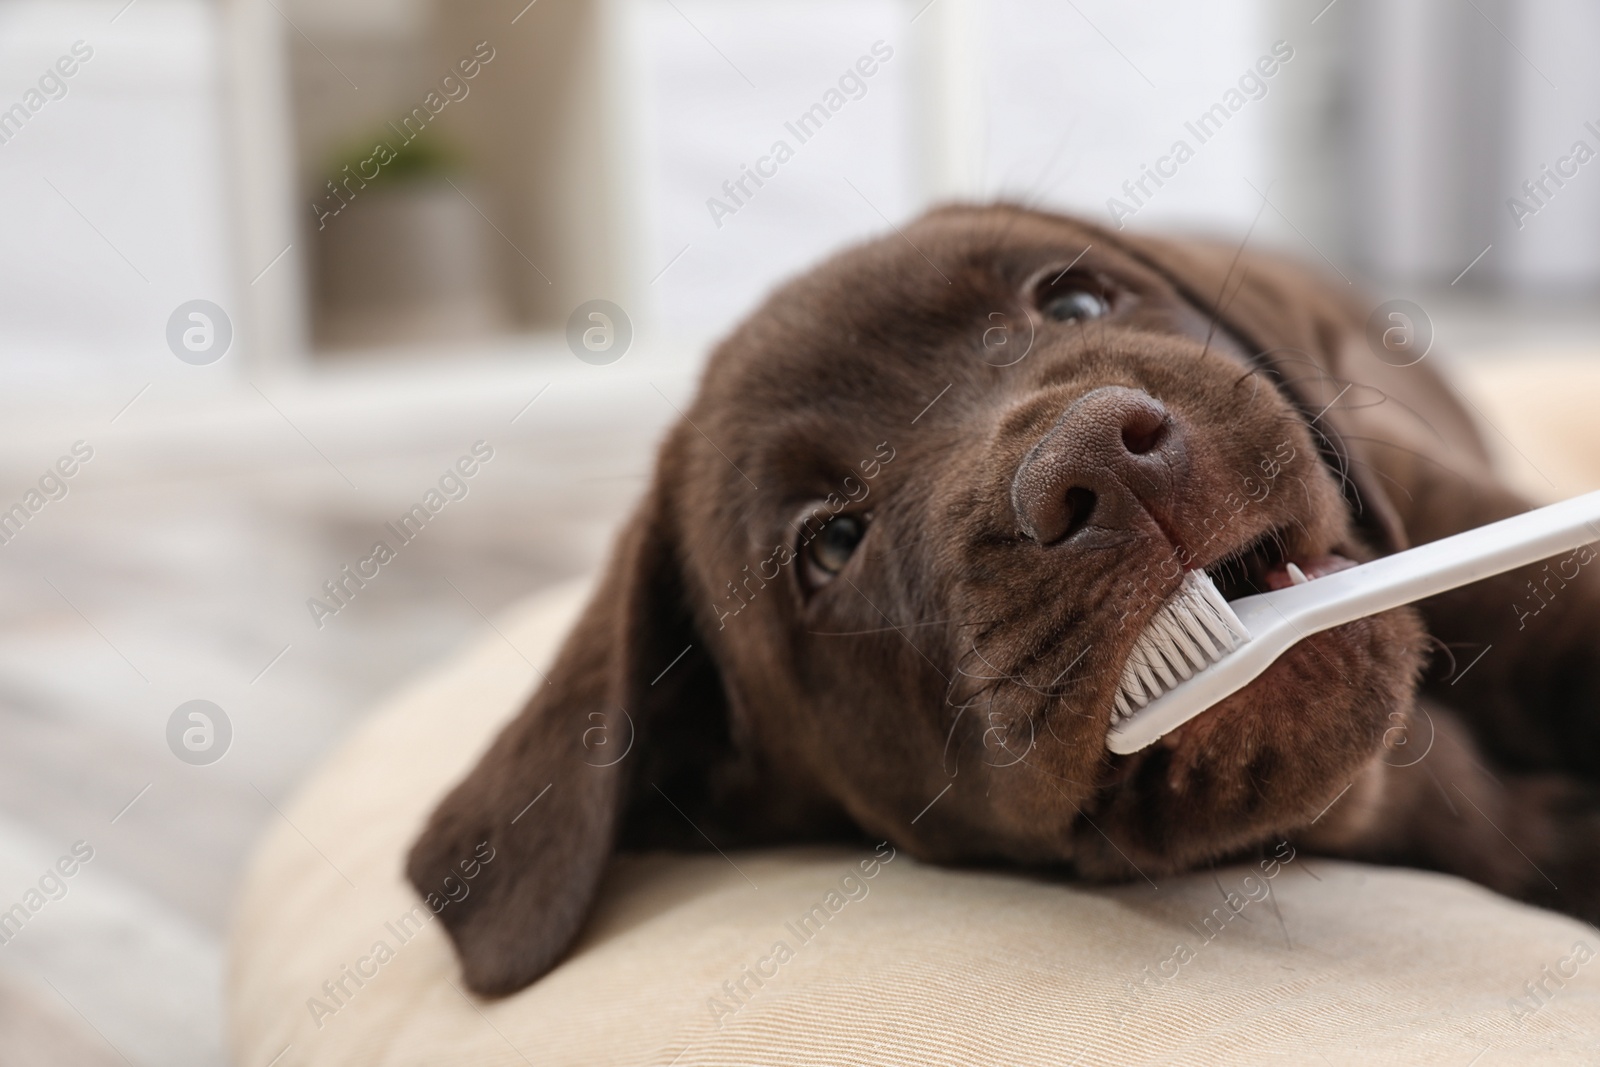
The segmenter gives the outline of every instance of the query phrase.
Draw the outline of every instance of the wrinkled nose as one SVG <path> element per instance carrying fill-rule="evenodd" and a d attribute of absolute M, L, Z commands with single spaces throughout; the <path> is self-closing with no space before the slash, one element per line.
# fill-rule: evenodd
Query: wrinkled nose
<path fill-rule="evenodd" d="M 1143 391 L 1119 386 L 1094 389 L 1072 403 L 1040 441 L 1029 450 L 1016 471 L 1011 484 L 1011 499 L 1021 531 L 1041 545 L 1074 539 L 1085 527 L 1117 531 L 1131 530 L 1145 514 L 1166 530 L 1176 485 L 1187 464 L 1181 430 L 1161 402 Z"/>

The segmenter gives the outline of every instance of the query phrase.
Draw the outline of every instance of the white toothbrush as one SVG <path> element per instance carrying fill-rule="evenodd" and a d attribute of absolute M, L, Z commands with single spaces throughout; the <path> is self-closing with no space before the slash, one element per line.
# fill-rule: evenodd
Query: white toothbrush
<path fill-rule="evenodd" d="M 1493 576 L 1600 539 L 1600 492 L 1593 492 L 1278 590 L 1226 602 L 1203 571 L 1189 571 L 1177 592 L 1151 620 L 1133 648 L 1120 681 L 1107 748 L 1122 756 L 1141 750 L 1253 681 L 1290 647 L 1309 635 Z M 1303 579 L 1297 567 L 1290 574 Z"/>

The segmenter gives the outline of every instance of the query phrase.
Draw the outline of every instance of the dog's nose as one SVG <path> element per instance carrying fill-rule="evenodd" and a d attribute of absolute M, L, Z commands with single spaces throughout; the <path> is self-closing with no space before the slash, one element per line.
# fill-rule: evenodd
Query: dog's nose
<path fill-rule="evenodd" d="M 1016 471 L 1011 484 L 1011 501 L 1023 534 L 1043 545 L 1070 539 L 1091 523 L 1097 529 L 1127 530 L 1133 526 L 1142 510 L 1164 527 L 1184 455 L 1181 430 L 1161 402 L 1143 391 L 1119 386 L 1094 389 L 1071 404 L 1041 440 L 1030 449 Z"/>

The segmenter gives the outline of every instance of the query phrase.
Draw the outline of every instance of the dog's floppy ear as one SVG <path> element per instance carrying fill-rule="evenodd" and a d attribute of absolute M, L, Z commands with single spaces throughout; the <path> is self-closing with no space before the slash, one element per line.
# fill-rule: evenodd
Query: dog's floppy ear
<path fill-rule="evenodd" d="M 1328 285 L 1298 265 L 1268 255 L 1206 241 L 1182 241 L 1118 234 L 1114 240 L 1169 279 L 1191 303 L 1244 346 L 1263 368 L 1269 369 L 1310 420 L 1329 462 L 1343 474 L 1344 489 L 1357 523 L 1382 552 L 1408 547 L 1401 519 L 1340 404 L 1342 392 L 1353 379 L 1341 365 L 1350 350 L 1348 341 L 1363 328 L 1363 317 L 1353 301 L 1341 299 Z M 1431 369 L 1416 372 L 1432 377 Z"/>
<path fill-rule="evenodd" d="M 483 995 L 503 995 L 521 988 L 550 970 L 571 943 L 585 919 L 635 790 L 649 792 L 656 785 L 691 814 L 703 808 L 716 761 L 730 759 L 725 695 L 686 604 L 678 544 L 664 476 L 658 475 L 655 486 L 618 541 L 608 570 L 548 675 L 522 712 L 500 733 L 475 767 L 441 802 L 409 855 L 406 876 L 443 922 L 456 945 L 467 986 Z"/>

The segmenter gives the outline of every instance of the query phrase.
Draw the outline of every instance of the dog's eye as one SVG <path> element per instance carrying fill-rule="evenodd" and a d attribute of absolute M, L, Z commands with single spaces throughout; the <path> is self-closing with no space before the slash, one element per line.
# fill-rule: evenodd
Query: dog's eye
<path fill-rule="evenodd" d="M 861 518 L 851 515 L 838 515 L 828 521 L 805 547 L 807 577 L 813 586 L 819 586 L 834 578 L 845 566 L 866 533 L 866 524 Z"/>
<path fill-rule="evenodd" d="M 1050 297 L 1044 304 L 1042 310 L 1051 319 L 1062 322 L 1082 321 L 1097 318 L 1105 314 L 1109 308 L 1106 301 L 1098 295 L 1087 290 L 1075 289 Z"/>

